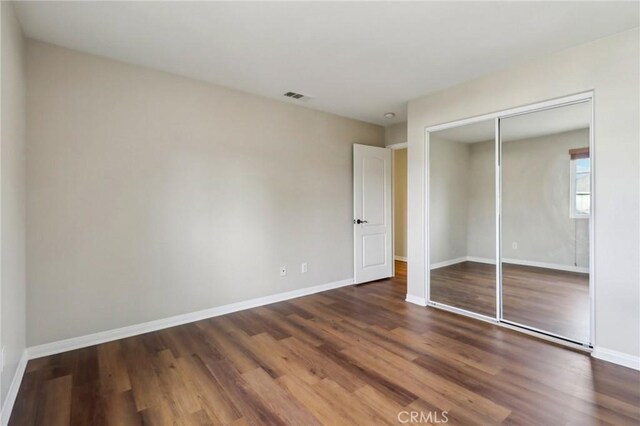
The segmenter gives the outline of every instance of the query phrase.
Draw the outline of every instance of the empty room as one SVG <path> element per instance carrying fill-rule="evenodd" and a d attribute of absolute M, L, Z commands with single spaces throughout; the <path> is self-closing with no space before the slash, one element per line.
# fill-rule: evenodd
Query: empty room
<path fill-rule="evenodd" d="M 0 426 L 71 425 L 398 425 L 409 424 L 636 425 L 640 423 L 640 1 L 415 2 L 1 1 L 0 112 Z"/>

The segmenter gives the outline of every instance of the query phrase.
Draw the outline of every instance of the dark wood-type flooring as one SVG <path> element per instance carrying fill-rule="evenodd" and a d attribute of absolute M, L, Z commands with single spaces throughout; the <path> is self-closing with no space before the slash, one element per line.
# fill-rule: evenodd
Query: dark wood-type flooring
<path fill-rule="evenodd" d="M 414 411 L 441 421 L 444 410 L 450 424 L 529 424 L 533 425 L 592 424 L 638 424 L 640 420 L 640 373 L 497 326 L 435 309 L 405 303 L 406 281 L 398 278 L 348 287 L 30 361 L 10 421 L 10 425 L 194 425 L 223 424 L 362 425 L 399 424 L 398 413 Z"/>
<path fill-rule="evenodd" d="M 588 274 L 569 272 L 526 266 L 503 264 L 503 313 L 504 319 L 582 342 L 589 342 L 589 279 Z M 472 262 L 463 262 L 431 271 L 431 297 L 433 301 L 494 317 L 496 311 L 495 304 L 496 288 L 495 265 Z"/>

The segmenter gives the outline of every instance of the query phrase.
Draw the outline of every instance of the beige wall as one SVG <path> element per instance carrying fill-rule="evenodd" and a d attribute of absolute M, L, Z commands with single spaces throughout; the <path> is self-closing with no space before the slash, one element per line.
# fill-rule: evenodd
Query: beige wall
<path fill-rule="evenodd" d="M 26 200 L 26 147 L 25 124 L 25 80 L 23 38 L 21 30 L 14 14 L 12 3 L 2 1 L 1 6 L 1 80 L 0 84 L 1 98 L 0 174 L 1 186 L 1 223 L 0 232 L 1 238 L 0 317 L 1 329 L 0 346 L 5 348 L 5 365 L 0 380 L 0 402 L 4 403 L 7 392 L 25 348 L 25 316 L 26 268 L 25 264 Z"/>
<path fill-rule="evenodd" d="M 28 97 L 28 216 L 28 344 L 35 345 L 349 278 L 353 277 L 352 205 L 352 143 L 384 146 L 384 128 L 148 69 L 31 41 L 27 42 Z M 288 276 L 279 277 L 279 265 L 288 265 Z M 308 273 L 300 274 L 300 263 L 308 261 Z"/>
<path fill-rule="evenodd" d="M 469 168 L 468 177 L 469 208 L 467 214 L 468 227 L 467 244 L 467 256 L 481 258 L 496 261 L 496 212 L 495 196 L 496 192 L 495 185 L 495 140 L 469 144 Z"/>
<path fill-rule="evenodd" d="M 407 142 L 407 122 L 403 122 L 390 125 L 385 127 L 385 146 Z"/>
<path fill-rule="evenodd" d="M 393 150 L 394 188 L 394 255 L 397 257 L 407 258 L 407 163 L 407 149 Z"/>
<path fill-rule="evenodd" d="M 424 178 L 424 127 L 470 117 L 589 90 L 595 90 L 595 143 L 596 217 L 595 224 L 596 340 L 597 350 L 604 349 L 628 356 L 640 356 L 640 232 L 640 84 L 640 36 L 638 28 L 573 48 L 423 97 L 409 103 L 409 145 L 408 168 L 409 235 L 408 294 L 414 298 L 425 298 L 424 216 L 423 209 L 425 195 Z"/>
<path fill-rule="evenodd" d="M 503 242 L 502 253 L 503 259 L 545 263 L 569 267 L 588 268 L 589 262 L 588 220 L 569 218 L 569 149 L 589 146 L 588 130 L 585 129 L 502 143 L 502 230 Z M 469 144 L 469 192 L 467 255 L 495 261 L 495 141 Z M 517 248 L 512 248 L 515 241 Z"/>
<path fill-rule="evenodd" d="M 467 240 L 468 230 L 467 223 L 469 196 L 469 169 L 470 163 L 469 144 L 440 139 L 434 135 L 430 139 L 429 161 L 431 165 L 430 180 L 430 197 L 429 201 L 431 237 L 430 242 L 430 255 L 431 265 L 467 256 Z"/>
<path fill-rule="evenodd" d="M 502 144 L 502 253 L 504 258 L 570 266 L 589 268 L 588 238 L 589 234 L 588 220 L 570 218 L 570 165 L 569 149 L 589 146 L 589 130 L 585 129 L 541 137 L 506 142 Z M 513 248 L 513 242 L 517 243 L 517 249 Z"/>

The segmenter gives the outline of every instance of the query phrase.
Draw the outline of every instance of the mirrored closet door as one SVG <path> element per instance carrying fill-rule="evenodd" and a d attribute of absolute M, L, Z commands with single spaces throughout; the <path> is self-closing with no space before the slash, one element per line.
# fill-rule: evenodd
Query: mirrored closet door
<path fill-rule="evenodd" d="M 591 173 L 590 136 L 591 102 L 587 101 L 500 119 L 501 153 L 501 232 L 502 320 L 548 334 L 583 343 L 590 343 L 589 243 L 591 204 Z"/>
<path fill-rule="evenodd" d="M 551 101 L 426 128 L 427 194 L 427 302 L 431 306 L 500 323 L 574 344 L 593 346 L 593 280 L 590 274 L 593 258 L 590 246 L 593 239 L 593 211 L 592 92 Z"/>
<path fill-rule="evenodd" d="M 496 203 L 495 190 L 496 186 L 495 167 L 496 150 L 495 133 L 495 119 L 433 132 L 429 136 L 429 201 L 430 303 L 458 309 L 471 313 L 496 318 Z"/>

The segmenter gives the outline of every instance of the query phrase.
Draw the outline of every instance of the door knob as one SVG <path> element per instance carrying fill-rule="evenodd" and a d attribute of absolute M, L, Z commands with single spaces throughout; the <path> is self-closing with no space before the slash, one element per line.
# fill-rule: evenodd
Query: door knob
<path fill-rule="evenodd" d="M 355 223 L 360 224 L 365 223 L 369 223 L 365 220 L 362 220 L 358 219 L 354 221 Z"/>

